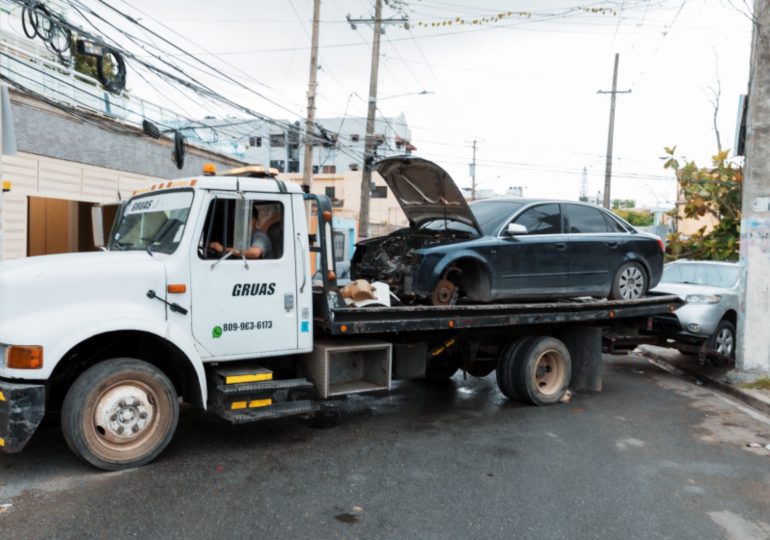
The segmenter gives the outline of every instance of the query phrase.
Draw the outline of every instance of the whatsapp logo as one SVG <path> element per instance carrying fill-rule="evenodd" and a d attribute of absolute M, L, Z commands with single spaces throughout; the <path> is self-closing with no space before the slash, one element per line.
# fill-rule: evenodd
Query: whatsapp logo
<path fill-rule="evenodd" d="M 222 328 L 219 326 L 215 326 L 212 330 L 212 336 L 215 340 L 216 339 L 221 337 L 223 333 Z"/>

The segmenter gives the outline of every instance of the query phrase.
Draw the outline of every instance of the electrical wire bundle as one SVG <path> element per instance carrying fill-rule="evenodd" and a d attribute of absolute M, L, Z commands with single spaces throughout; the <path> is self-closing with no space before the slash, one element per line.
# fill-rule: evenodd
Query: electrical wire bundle
<path fill-rule="evenodd" d="M 45 5 L 41 2 L 31 0 L 22 7 L 22 24 L 25 35 L 30 39 L 40 38 L 45 44 L 46 48 L 56 54 L 62 64 L 66 66 L 70 66 L 71 56 L 70 52 L 72 40 L 72 34 L 69 29 L 59 24 Z"/>

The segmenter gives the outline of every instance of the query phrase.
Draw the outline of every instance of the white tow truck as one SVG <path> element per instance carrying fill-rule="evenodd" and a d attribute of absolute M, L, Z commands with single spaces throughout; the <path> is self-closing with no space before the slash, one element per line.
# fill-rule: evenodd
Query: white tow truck
<path fill-rule="evenodd" d="M 0 452 L 21 452 L 46 413 L 60 413 L 63 436 L 74 453 L 99 469 L 116 470 L 143 465 L 158 456 L 170 441 L 177 425 L 181 401 L 203 408 L 234 424 L 288 416 L 317 414 L 321 403 L 353 393 L 388 390 L 395 378 L 449 378 L 460 368 L 472 376 L 485 376 L 496 370 L 498 387 L 510 398 L 540 405 L 558 402 L 568 388 L 601 390 L 602 332 L 614 348 L 618 336 L 643 331 L 652 315 L 676 309 L 681 301 L 670 295 L 620 301 L 563 301 L 543 303 L 439 306 L 347 307 L 338 290 L 333 253 L 332 207 L 326 197 L 304 194 L 298 185 L 281 182 L 269 169 L 250 167 L 215 175 L 161 182 L 134 194 L 120 209 L 105 247 L 99 252 L 33 257 L 0 263 Z M 245 258 L 254 225 L 270 240 L 270 252 L 257 259 Z M 313 265 L 323 279 L 311 281 Z"/>

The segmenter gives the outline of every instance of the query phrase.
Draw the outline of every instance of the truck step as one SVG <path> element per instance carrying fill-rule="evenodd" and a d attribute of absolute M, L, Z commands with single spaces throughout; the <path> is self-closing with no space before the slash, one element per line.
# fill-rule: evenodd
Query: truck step
<path fill-rule="evenodd" d="M 218 414 L 233 425 L 243 424 L 289 416 L 305 414 L 314 412 L 315 408 L 310 400 L 280 402 L 264 407 L 224 411 Z"/>
<path fill-rule="evenodd" d="M 270 380 L 265 381 L 234 384 L 223 384 L 216 387 L 218 393 L 229 396 L 236 395 L 252 394 L 282 390 L 290 390 L 311 389 L 315 386 L 311 382 L 303 378 L 296 379 Z"/>
<path fill-rule="evenodd" d="M 216 373 L 220 381 L 227 385 L 268 381 L 273 380 L 273 374 L 271 370 L 260 367 L 255 368 L 225 368 L 217 369 Z"/>

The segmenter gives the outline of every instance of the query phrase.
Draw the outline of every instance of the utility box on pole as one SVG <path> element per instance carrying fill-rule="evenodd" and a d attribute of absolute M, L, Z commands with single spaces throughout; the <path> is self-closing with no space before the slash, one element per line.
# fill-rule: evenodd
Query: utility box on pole
<path fill-rule="evenodd" d="M 746 158 L 742 207 L 740 260 L 741 266 L 741 308 L 738 315 L 737 368 L 744 371 L 770 372 L 770 333 L 767 328 L 770 315 L 770 125 L 767 120 L 770 116 L 770 64 L 766 61 L 770 53 L 770 5 L 764 0 L 756 0 L 754 7 L 754 27 L 749 84 L 746 137 Z"/>

